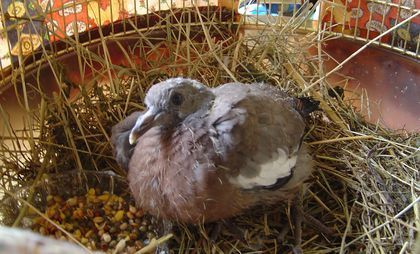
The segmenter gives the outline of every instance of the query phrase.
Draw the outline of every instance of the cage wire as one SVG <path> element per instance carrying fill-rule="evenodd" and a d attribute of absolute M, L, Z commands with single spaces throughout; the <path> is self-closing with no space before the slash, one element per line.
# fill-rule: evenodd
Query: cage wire
<path fill-rule="evenodd" d="M 325 79 L 369 45 L 377 45 L 418 60 L 420 11 L 414 0 L 386 1 L 320 1 L 274 0 L 270 1 L 158 0 L 2 0 L 1 4 L 0 41 L 0 91 L 7 100 L 0 103 L 2 123 L 0 145 L 0 196 L 1 200 L 0 219 L 3 224 L 32 228 L 36 232 L 78 242 L 90 248 L 112 252 L 116 247 L 115 243 L 128 236 L 126 252 L 141 249 L 161 233 L 161 228 L 152 215 L 145 215 L 135 208 L 126 187 L 125 174 L 114 161 L 109 140 L 111 127 L 131 112 L 143 109 L 144 92 L 154 83 L 176 75 L 195 78 L 212 87 L 228 82 L 267 82 L 280 87 L 294 95 L 310 95 L 321 102 L 321 111 L 312 116 L 305 142 L 311 147 L 317 168 L 302 198 L 304 223 L 300 246 L 305 253 L 355 252 L 372 253 L 415 253 L 419 227 L 419 134 L 405 131 L 393 131 L 365 121 L 358 111 L 336 94 L 328 94 L 329 89 L 335 86 Z M 268 207 L 259 207 L 233 220 L 245 232 L 244 239 L 237 239 L 227 230 L 222 231 L 219 242 L 211 242 L 208 237 L 208 225 L 198 226 L 178 225 L 169 244 L 175 252 L 218 252 L 225 253 L 248 252 L 280 253 L 293 251 L 295 240 L 289 217 L 291 213 L 289 203 Z M 326 74 L 321 63 L 328 57 L 322 49 L 322 43 L 335 38 L 345 38 L 362 42 L 363 47 Z M 104 242 L 104 232 L 94 226 L 93 219 L 102 216 L 110 227 L 118 225 L 110 243 Z M 104 210 L 98 216 L 75 218 L 78 213 L 88 214 L 88 209 Z M 84 210 L 69 205 L 76 202 L 99 204 Z M 315 48 L 319 54 L 307 54 L 309 48 Z M 48 219 L 54 220 L 58 225 L 50 225 Z M 71 214 L 64 214 L 63 209 L 71 210 Z M 142 225 L 147 227 L 146 231 L 138 230 Z M 56 232 L 67 232 L 71 237 Z M 84 223 L 92 228 L 82 228 Z"/>

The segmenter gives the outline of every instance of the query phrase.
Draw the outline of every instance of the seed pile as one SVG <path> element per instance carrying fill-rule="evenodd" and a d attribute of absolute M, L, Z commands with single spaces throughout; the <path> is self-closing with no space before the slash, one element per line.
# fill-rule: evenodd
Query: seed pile
<path fill-rule="evenodd" d="M 59 225 L 76 239 L 88 248 L 92 250 L 112 251 L 116 249 L 124 250 L 127 253 L 133 253 L 146 245 L 151 239 L 156 237 L 156 230 L 154 224 L 142 210 L 135 207 L 133 202 L 127 202 L 125 198 L 108 192 L 102 192 L 97 189 L 91 188 L 85 196 L 74 196 L 66 200 L 59 196 L 47 195 L 47 206 L 44 214 Z M 58 239 L 65 239 L 69 240 L 69 237 L 41 216 L 40 216 L 33 219 L 32 229 L 44 235 L 51 235 Z"/>

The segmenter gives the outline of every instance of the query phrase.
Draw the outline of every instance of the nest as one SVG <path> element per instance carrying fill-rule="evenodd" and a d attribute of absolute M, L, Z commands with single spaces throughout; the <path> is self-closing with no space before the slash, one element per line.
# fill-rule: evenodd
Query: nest
<path fill-rule="evenodd" d="M 69 38 L 64 39 L 86 63 L 93 60 L 99 64 L 91 78 L 78 85 L 63 78 L 66 72 L 58 60 L 49 59 L 49 66 L 55 71 L 60 90 L 52 95 L 42 91 L 43 84 L 32 84 L 31 90 L 37 92 L 41 99 L 39 107 L 29 110 L 26 128 L 17 130 L 6 127 L 8 135 L 0 140 L 1 148 L 0 188 L 3 192 L 0 217 L 3 224 L 21 226 L 40 217 L 55 221 L 55 226 L 72 237 L 76 233 L 47 214 L 51 197 L 67 200 L 88 195 L 91 188 L 123 197 L 129 205 L 133 203 L 126 189 L 125 172 L 120 169 L 113 158 L 110 137 L 111 127 L 133 111 L 142 110 L 145 92 L 151 85 L 169 77 L 182 76 L 196 79 L 211 87 L 234 81 L 247 83 L 266 82 L 279 87 L 295 96 L 306 95 L 321 101 L 321 110 L 310 117 L 305 141 L 310 147 L 316 163 L 316 169 L 301 199 L 304 223 L 300 238 L 303 253 L 353 252 L 374 253 L 393 253 L 414 248 L 419 222 L 419 134 L 402 131 L 392 131 L 367 122 L 346 100 L 329 90 L 335 84 L 329 84 L 324 78 L 321 63 L 326 56 L 321 51 L 316 57 L 307 53 L 310 47 L 320 48 L 323 41 L 329 39 L 322 33 L 299 33 L 297 28 L 310 13 L 303 13 L 280 26 L 267 24 L 264 28 L 245 33 L 240 32 L 241 26 L 222 22 L 217 14 L 203 14 L 197 9 L 187 11 L 198 18 L 195 23 L 182 23 L 170 12 L 156 29 L 136 32 L 124 37 L 108 37 L 105 41 L 118 44 L 123 40 L 137 40 L 131 51 L 121 48 L 125 65 L 114 65 L 105 53 L 97 51 Z M 218 252 L 222 253 L 243 252 L 282 253 L 293 251 L 296 237 L 292 221 L 290 204 L 284 203 L 269 207 L 257 207 L 232 220 L 245 234 L 240 240 L 225 228 L 215 243 L 208 239 L 209 226 L 188 226 L 178 225 L 169 243 L 174 252 Z M 6 113 L 2 112 L 3 123 L 8 126 Z M 143 61 L 136 61 L 131 55 L 135 55 Z M 104 241 L 98 238 L 98 246 Z M 79 239 L 65 237 L 74 241 Z M 123 217 L 123 221 L 131 218 Z"/>

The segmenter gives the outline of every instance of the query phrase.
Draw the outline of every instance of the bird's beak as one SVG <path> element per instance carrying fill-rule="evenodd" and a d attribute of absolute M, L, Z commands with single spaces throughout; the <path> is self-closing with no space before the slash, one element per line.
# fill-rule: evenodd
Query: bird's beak
<path fill-rule="evenodd" d="M 156 125 L 155 124 L 156 116 L 159 114 L 152 109 L 148 109 L 145 113 L 138 117 L 138 118 L 135 125 L 131 130 L 129 137 L 129 143 L 132 145 L 136 143 L 137 139 L 145 133 L 151 128 Z"/>

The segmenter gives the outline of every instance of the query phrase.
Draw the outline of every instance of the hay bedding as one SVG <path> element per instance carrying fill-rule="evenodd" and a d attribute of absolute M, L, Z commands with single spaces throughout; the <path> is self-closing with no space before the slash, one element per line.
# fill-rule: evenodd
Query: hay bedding
<path fill-rule="evenodd" d="M 106 57 L 95 54 L 95 60 L 103 63 L 104 68 L 99 70 L 95 78 L 83 86 L 79 97 L 71 101 L 67 98 L 65 89 L 51 97 L 44 96 L 39 108 L 32 115 L 35 136 L 31 138 L 29 130 L 8 130 L 12 133 L 23 133 L 29 140 L 29 151 L 25 152 L 23 147 L 10 146 L 2 139 L 1 189 L 6 193 L 1 202 L 1 219 L 4 224 L 32 227 L 37 232 L 77 241 L 91 248 L 111 252 L 117 248 L 116 242 L 126 239 L 122 251 L 133 252 L 143 247 L 160 231 L 159 225 L 153 222 L 146 231 L 136 230 L 136 238 L 121 234 L 122 229 L 109 233 L 109 227 L 125 223 L 135 228 L 128 213 L 134 203 L 127 192 L 124 174 L 113 159 L 109 138 L 111 127 L 131 112 L 143 108 L 142 101 L 144 93 L 150 85 L 167 78 L 181 75 L 197 79 L 209 86 L 215 86 L 235 80 L 242 82 L 266 82 L 282 88 L 292 94 L 299 95 L 304 88 L 321 77 L 320 62 L 326 55 L 308 56 L 303 49 L 319 45 L 314 34 L 301 35 L 295 32 L 296 22 L 289 23 L 285 28 L 268 26 L 254 36 L 244 36 L 231 27 L 217 23 L 217 19 L 204 19 L 199 24 L 180 27 L 175 24 L 167 24 L 171 29 L 162 28 L 162 37 L 156 36 L 156 31 L 142 33 L 136 46 L 141 57 L 149 60 L 140 64 L 132 62 L 127 58 L 130 68 L 112 65 Z M 398 253 L 413 252 L 419 224 L 419 134 L 402 131 L 395 132 L 366 122 L 356 111 L 339 97 L 327 92 L 332 85 L 324 81 L 305 93 L 321 101 L 321 110 L 311 116 L 305 141 L 310 145 L 317 167 L 302 198 L 304 224 L 301 237 L 303 253 Z M 245 232 L 244 239 L 236 239 L 229 230 L 224 230 L 216 242 L 210 242 L 208 235 L 209 225 L 196 227 L 178 225 L 169 243 L 174 252 L 217 253 L 256 252 L 260 253 L 289 253 L 293 251 L 294 233 L 290 219 L 291 209 L 289 204 L 279 204 L 272 207 L 258 207 L 233 220 Z M 83 223 L 75 217 L 74 210 L 63 218 L 48 212 L 54 207 L 67 206 L 76 199 L 81 207 L 92 206 L 94 216 L 81 215 L 84 219 Z M 124 205 L 110 208 L 108 215 L 103 211 L 107 201 L 100 205 L 91 200 L 103 195 L 113 196 Z M 201 33 L 197 40 L 178 40 L 190 29 Z M 93 226 L 95 217 L 103 217 L 107 222 L 108 230 L 101 230 Z M 150 218 L 140 213 L 136 215 L 139 223 Z M 90 230 L 94 244 L 83 239 Z M 75 44 L 76 48 L 83 49 L 81 45 Z"/>

